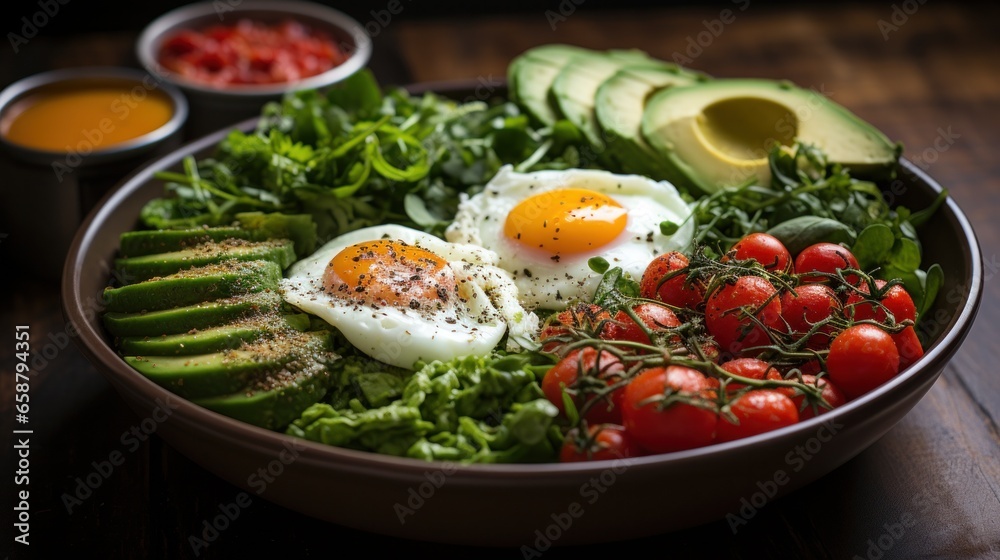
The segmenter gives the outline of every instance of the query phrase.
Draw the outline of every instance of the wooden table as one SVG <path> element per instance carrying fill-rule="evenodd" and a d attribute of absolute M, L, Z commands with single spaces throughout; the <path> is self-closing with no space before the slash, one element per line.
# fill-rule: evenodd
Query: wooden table
<path fill-rule="evenodd" d="M 584 551 L 629 558 L 651 548 L 669 557 L 810 558 L 1000 558 L 1000 376 L 996 372 L 1000 284 L 991 281 L 998 268 L 1000 192 L 1000 36 L 994 28 L 1000 9 L 911 2 L 803 10 L 758 6 L 736 0 L 724 7 L 647 12 L 590 12 L 583 5 L 560 21 L 542 12 L 468 19 L 394 21 L 377 38 L 373 68 L 384 83 L 473 78 L 492 85 L 504 75 L 507 62 L 526 47 L 561 41 L 596 48 L 637 47 L 663 58 L 685 57 L 691 66 L 717 76 L 759 76 L 788 79 L 826 93 L 904 144 L 951 193 L 975 224 L 986 260 L 985 297 L 973 332 L 930 393 L 882 440 L 825 478 L 769 505 L 735 534 L 725 521 L 642 541 L 546 552 L 546 557 L 575 557 Z M 3 329 L 12 334 L 14 324 L 30 323 L 37 347 L 47 352 L 47 364 L 32 381 L 31 551 L 37 554 L 87 550 L 109 557 L 175 558 L 193 555 L 187 539 L 239 491 L 196 465 L 153 436 L 133 442 L 129 432 L 139 421 L 66 336 L 55 283 L 37 282 L 18 273 L 31 263 L 4 264 Z M 326 557 L 352 550 L 382 555 L 519 558 L 516 550 L 474 550 L 397 540 L 329 525 L 259 500 L 201 553 L 201 557 Z M 0 56 L 1 82 L 49 68 L 93 64 L 130 64 L 134 33 L 33 40 L 17 57 L 5 48 Z M 116 450 L 125 450 L 123 461 L 69 514 L 62 498 Z M 0 380 L 0 431 L 8 436 L 12 421 L 11 343 L 0 345 L 5 371 Z M 13 459 L 6 460 L 2 535 L 10 531 Z M 24 548 L 14 544 L 13 557 L 23 557 Z"/>

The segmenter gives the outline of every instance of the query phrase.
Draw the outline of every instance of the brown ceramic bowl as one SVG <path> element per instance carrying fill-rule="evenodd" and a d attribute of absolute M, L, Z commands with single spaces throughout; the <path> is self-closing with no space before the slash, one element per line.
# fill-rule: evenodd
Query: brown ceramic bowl
<path fill-rule="evenodd" d="M 348 450 L 300 440 L 233 420 L 178 398 L 132 369 L 117 355 L 99 321 L 101 291 L 108 282 L 108 266 L 117 252 L 119 234 L 135 228 L 141 205 L 164 192 L 162 184 L 151 177 L 156 170 L 175 168 L 187 154 L 206 155 L 225 133 L 218 133 L 186 146 L 137 172 L 101 202 L 78 232 L 65 266 L 62 291 L 66 316 L 79 330 L 78 345 L 140 417 L 147 417 L 165 401 L 178 407 L 158 429 L 159 436 L 200 465 L 234 484 L 285 507 L 344 526 L 407 538 L 472 545 L 527 546 L 541 550 L 549 544 L 575 544 L 640 537 L 676 530 L 732 515 L 748 515 L 772 499 L 812 482 L 857 455 L 893 427 L 926 393 L 968 333 L 980 303 L 983 277 L 980 249 L 970 224 L 955 202 L 949 199 L 922 231 L 926 261 L 941 263 L 947 278 L 935 306 L 922 323 L 934 339 L 919 362 L 886 384 L 859 399 L 818 418 L 756 437 L 699 449 L 617 462 L 527 465 L 449 465 Z M 904 160 L 897 203 L 913 208 L 926 207 L 942 189 L 932 179 Z M 263 487 L 255 473 L 262 467 L 277 475 Z M 469 91 L 453 91 L 456 98 L 464 98 Z"/>

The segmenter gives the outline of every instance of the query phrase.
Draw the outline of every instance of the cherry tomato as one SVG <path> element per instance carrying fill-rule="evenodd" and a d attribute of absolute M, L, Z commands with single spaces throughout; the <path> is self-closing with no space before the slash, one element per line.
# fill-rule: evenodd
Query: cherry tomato
<path fill-rule="evenodd" d="M 755 358 L 738 358 L 721 364 L 722 369 L 732 374 L 752 379 L 761 380 L 782 380 L 783 378 L 780 372 L 769 363 Z M 737 382 L 731 382 L 726 386 L 729 391 L 740 389 L 747 385 Z"/>
<path fill-rule="evenodd" d="M 833 409 L 846 404 L 847 400 L 843 393 L 830 381 L 825 378 L 818 378 L 814 375 L 802 374 L 802 383 L 818 387 L 822 390 L 821 395 L 828 405 Z M 791 388 L 782 388 L 777 390 L 791 398 L 799 412 L 799 420 L 806 420 L 829 410 L 818 403 L 815 407 L 810 405 L 801 391 Z"/>
<path fill-rule="evenodd" d="M 606 310 L 595 304 L 580 303 L 549 317 L 540 333 L 540 339 L 543 343 L 550 338 L 570 333 L 570 328 L 585 330 L 595 333 L 598 328 L 606 329 L 609 323 L 602 327 L 600 322 L 611 320 L 611 314 Z M 555 351 L 562 343 L 562 341 L 551 341 L 542 345 L 545 352 Z"/>
<path fill-rule="evenodd" d="M 774 430 L 797 423 L 799 419 L 799 412 L 791 399 L 778 391 L 770 390 L 752 390 L 734 399 L 730 404 L 730 410 L 737 419 L 739 423 L 733 423 L 723 415 L 719 415 L 717 429 L 716 441 L 725 442 L 748 437 Z"/>
<path fill-rule="evenodd" d="M 833 316 L 841 309 L 841 305 L 834 291 L 829 287 L 822 284 L 806 284 L 783 294 L 781 300 L 781 309 L 782 317 L 789 326 L 791 334 L 799 338 L 803 336 L 810 331 L 814 324 Z M 829 346 L 835 327 L 828 324 L 812 335 L 806 343 L 806 347 L 815 350 L 825 349 Z"/>
<path fill-rule="evenodd" d="M 634 307 L 633 312 L 651 332 L 663 332 L 682 324 L 674 313 L 665 306 L 652 303 L 643 303 Z M 624 311 L 619 311 L 615 317 L 615 321 L 609 324 L 602 337 L 608 340 L 630 341 L 645 344 L 651 344 L 650 339 L 638 324 Z M 680 336 L 672 336 L 670 340 L 670 345 L 675 346 L 681 344 Z"/>
<path fill-rule="evenodd" d="M 587 347 L 574 351 L 564 357 L 552 368 L 547 372 L 542 381 L 541 388 L 547 399 L 559 409 L 560 413 L 565 414 L 563 395 L 564 388 L 576 389 L 577 393 L 573 399 L 579 411 L 591 400 L 597 399 L 597 395 L 586 387 L 581 387 L 578 381 L 581 375 L 603 381 L 608 387 L 621 380 L 625 369 L 622 363 L 612 354 L 606 351 L 597 352 L 594 348 Z M 622 407 L 621 400 L 625 387 L 617 389 L 593 403 L 585 414 L 587 421 L 594 424 L 605 423 L 622 423 Z"/>
<path fill-rule="evenodd" d="M 737 279 L 735 283 L 722 286 L 709 297 L 706 305 L 705 324 L 709 332 L 719 344 L 724 353 L 736 355 L 746 348 L 771 344 L 771 339 L 767 332 L 741 312 L 744 308 L 766 327 L 782 330 L 784 326 L 781 317 L 781 304 L 775 289 L 766 279 L 755 276 L 744 276 Z"/>
<path fill-rule="evenodd" d="M 704 298 L 704 287 L 697 283 L 686 286 L 687 275 L 683 273 L 678 274 L 665 281 L 662 279 L 668 274 L 675 271 L 685 269 L 689 264 L 687 257 L 678 252 L 668 252 L 660 255 L 653 259 L 645 270 L 640 282 L 640 295 L 645 298 L 658 300 L 673 306 L 682 308 L 695 309 L 700 305 Z"/>
<path fill-rule="evenodd" d="M 588 430 L 590 436 L 588 440 L 590 444 L 586 449 L 580 447 L 578 430 L 574 428 L 567 435 L 560 453 L 560 462 L 577 462 L 620 459 L 639 456 L 641 451 L 622 426 L 610 424 L 591 425 Z"/>
<path fill-rule="evenodd" d="M 623 424 L 630 435 L 642 448 L 651 453 L 661 453 L 706 446 L 713 442 L 717 413 L 713 410 L 682 402 L 674 402 L 662 409 L 659 402 L 648 400 L 664 396 L 667 389 L 695 399 L 713 397 L 708 379 L 698 371 L 687 367 L 672 366 L 647 369 L 639 374 L 626 386 L 622 402 Z"/>
<path fill-rule="evenodd" d="M 860 324 L 848 328 L 838 335 L 831 345 L 827 361 L 827 367 L 830 378 L 850 400 L 856 398 L 885 383 L 899 372 L 900 357 L 895 343 L 890 335 L 878 327 L 870 324 Z"/>
<path fill-rule="evenodd" d="M 789 270 L 792 262 L 790 253 L 780 240 L 773 236 L 765 233 L 752 233 L 738 241 L 730 250 L 735 253 L 735 258 L 739 260 L 754 259 L 763 266 L 766 270 L 774 272 L 785 272 Z M 728 257 L 723 257 L 723 263 Z"/>
<path fill-rule="evenodd" d="M 900 370 L 907 368 L 922 357 L 924 353 L 921 343 L 913 326 L 908 326 L 903 330 L 891 336 L 895 342 L 900 358 Z"/>
<path fill-rule="evenodd" d="M 700 344 L 701 351 L 707 361 L 718 363 L 721 356 L 721 350 L 718 344 L 710 341 L 708 341 Z"/>
<path fill-rule="evenodd" d="M 886 309 L 891 312 L 897 324 L 906 320 L 916 321 L 916 307 L 911 297 L 902 286 L 897 284 L 890 288 L 884 295 L 880 301 L 881 306 L 868 302 L 862 295 L 852 291 L 847 299 L 846 307 L 848 316 L 853 309 L 853 316 L 855 320 L 873 320 L 884 323 L 887 319 Z M 857 288 L 866 295 L 870 294 L 868 283 L 863 283 Z M 881 291 L 887 283 L 885 280 L 875 279 L 876 287 Z"/>
<path fill-rule="evenodd" d="M 800 280 L 804 283 L 820 283 L 828 281 L 828 277 L 817 275 L 809 275 L 808 272 L 835 273 L 837 269 L 851 268 L 859 269 L 858 262 L 852 253 L 842 246 L 831 243 L 819 243 L 808 247 L 798 254 L 794 262 L 794 272 L 800 276 Z M 854 275 L 848 275 L 844 278 L 853 285 L 858 282 L 858 277 Z"/>

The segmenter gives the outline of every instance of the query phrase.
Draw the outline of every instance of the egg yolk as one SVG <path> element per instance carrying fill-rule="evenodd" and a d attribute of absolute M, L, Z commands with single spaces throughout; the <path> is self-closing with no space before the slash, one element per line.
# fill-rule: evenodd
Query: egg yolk
<path fill-rule="evenodd" d="M 624 231 L 627 221 L 627 210 L 607 195 L 587 189 L 569 188 L 540 193 L 525 199 L 513 208 L 507 216 L 504 229 L 505 236 L 519 244 L 542 251 L 553 256 L 589 253 L 612 242 Z"/>
<path fill-rule="evenodd" d="M 346 247 L 334 256 L 327 265 L 323 277 L 324 287 L 329 293 L 375 305 L 385 305 L 415 309 L 441 309 L 448 303 L 452 294 L 456 293 L 456 282 L 454 274 L 446 261 L 434 253 L 401 241 L 389 240 L 374 240 L 360 243 Z"/>

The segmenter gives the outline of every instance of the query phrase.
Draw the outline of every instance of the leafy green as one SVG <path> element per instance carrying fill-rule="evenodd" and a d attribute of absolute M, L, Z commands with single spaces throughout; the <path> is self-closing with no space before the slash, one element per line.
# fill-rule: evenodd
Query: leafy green
<path fill-rule="evenodd" d="M 569 122 L 535 129 L 514 103 L 458 103 L 430 94 L 415 98 L 398 89 L 383 94 L 371 74 L 364 70 L 324 94 L 314 91 L 297 92 L 266 106 L 255 132 L 232 131 L 220 144 L 212 157 L 198 161 L 189 157 L 183 162 L 183 172 L 159 172 L 173 198 L 152 200 L 141 213 L 144 225 L 157 228 L 187 227 L 199 224 L 219 225 L 231 222 L 237 213 L 258 211 L 310 214 L 317 226 L 320 241 L 357 229 L 390 221 L 440 234 L 456 212 L 460 193 L 475 193 L 505 164 L 515 165 L 519 171 L 572 168 L 580 163 L 578 148 L 586 142 Z"/>
<path fill-rule="evenodd" d="M 607 262 L 602 259 L 598 261 L 592 259 L 591 268 L 596 272 L 603 274 L 602 278 L 591 301 L 614 314 L 618 310 L 632 307 L 635 298 L 639 297 L 640 293 L 639 283 L 624 272 L 621 267 L 607 268 Z"/>
<path fill-rule="evenodd" d="M 553 461 L 558 441 L 551 428 L 558 411 L 543 395 L 538 383 L 543 366 L 535 366 L 529 353 L 505 356 L 465 357 L 446 362 L 430 362 L 410 374 L 359 356 L 347 357 L 334 376 L 332 393 L 327 402 L 314 405 L 287 428 L 289 434 L 328 444 L 425 459 L 476 462 Z"/>

